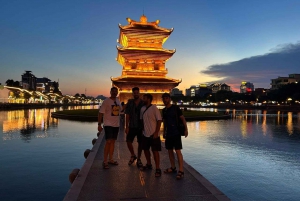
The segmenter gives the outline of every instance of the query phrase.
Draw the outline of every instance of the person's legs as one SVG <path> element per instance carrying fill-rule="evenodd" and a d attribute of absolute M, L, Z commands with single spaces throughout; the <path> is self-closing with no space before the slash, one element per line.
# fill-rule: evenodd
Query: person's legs
<path fill-rule="evenodd" d="M 178 170 L 183 172 L 183 156 L 181 150 L 175 150 L 177 156 L 179 168 L 180 169 Z"/>
<path fill-rule="evenodd" d="M 112 127 L 112 138 L 110 139 L 109 150 L 109 154 L 108 152 L 109 158 L 108 164 L 109 162 L 109 164 L 118 165 L 117 161 L 114 161 L 113 157 L 115 145 L 115 140 L 116 142 L 119 130 L 119 127 Z"/>
<path fill-rule="evenodd" d="M 160 177 L 161 175 L 160 162 L 160 158 L 159 151 L 161 151 L 161 144 L 160 137 L 156 138 L 152 138 L 151 143 L 151 147 L 153 154 L 156 167 L 155 176 L 156 177 Z"/>
<path fill-rule="evenodd" d="M 156 169 L 160 169 L 160 156 L 158 151 L 151 151 L 153 152 L 154 162 L 155 160 Z"/>
<path fill-rule="evenodd" d="M 182 145 L 181 136 L 176 136 L 176 138 L 174 138 L 174 145 L 175 151 L 177 155 L 178 163 L 179 166 L 179 170 L 176 177 L 178 179 L 182 179 L 184 177 L 183 160 L 183 156 L 181 151 L 182 147 Z"/>
<path fill-rule="evenodd" d="M 128 165 L 130 165 L 136 160 L 136 156 L 134 152 L 133 145 L 132 145 L 135 135 L 134 128 L 130 128 L 129 131 L 129 132 L 126 137 L 127 146 L 129 151 L 131 155 L 130 159 L 128 163 Z"/>
<path fill-rule="evenodd" d="M 150 156 L 150 151 L 148 150 L 144 150 L 145 157 L 147 162 L 147 165 L 151 165 L 151 156 L 150 158 L 151 154 Z"/>
<path fill-rule="evenodd" d="M 149 149 L 150 151 L 151 139 L 148 137 L 142 136 L 142 139 L 141 146 L 144 151 L 144 153 L 147 163 L 146 165 L 141 167 L 141 170 L 152 169 L 151 159 L 151 155 Z"/>
<path fill-rule="evenodd" d="M 143 166 L 143 165 L 140 158 L 141 158 L 142 150 L 142 130 L 140 129 L 138 129 L 136 134 L 137 136 L 138 147 L 137 148 L 137 166 L 139 167 Z"/>
<path fill-rule="evenodd" d="M 130 152 L 131 156 L 135 156 L 134 150 L 133 147 L 132 142 L 128 141 L 127 140 L 127 145 L 128 149 Z"/>
<path fill-rule="evenodd" d="M 107 159 L 110 151 L 111 143 L 112 140 L 106 140 L 105 146 L 104 149 L 104 161 L 102 162 L 106 163 L 109 161 Z"/>
<path fill-rule="evenodd" d="M 113 140 L 109 140 L 111 141 L 109 147 L 109 161 L 113 161 L 114 148 L 115 144 L 115 140 L 111 139 Z"/>
<path fill-rule="evenodd" d="M 167 137 L 165 141 L 165 146 L 168 151 L 168 153 L 171 165 L 171 168 L 166 169 L 169 170 L 166 172 L 170 172 L 173 171 L 169 169 L 173 168 L 174 170 L 175 166 L 175 159 L 173 150 L 174 148 L 174 137 Z"/>
<path fill-rule="evenodd" d="M 169 157 L 171 166 L 171 168 L 174 168 L 172 169 L 176 168 L 175 165 L 175 159 L 173 149 L 172 150 L 168 150 Z"/>

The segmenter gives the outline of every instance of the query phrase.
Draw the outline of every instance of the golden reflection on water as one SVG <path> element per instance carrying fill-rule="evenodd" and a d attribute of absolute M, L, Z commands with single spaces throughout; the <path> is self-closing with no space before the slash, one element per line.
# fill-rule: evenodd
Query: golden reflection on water
<path fill-rule="evenodd" d="M 293 125 L 292 116 L 292 112 L 288 112 L 287 117 L 287 131 L 289 134 L 290 135 L 294 134 L 293 133 Z"/>
<path fill-rule="evenodd" d="M 263 111 L 262 122 L 262 131 L 263 135 L 266 135 L 267 133 L 267 114 L 266 116 L 267 112 L 266 110 Z"/>
<path fill-rule="evenodd" d="M 36 138 L 57 137 L 57 132 L 49 132 L 50 128 L 54 128 L 58 126 L 59 120 L 51 117 L 51 112 L 63 110 L 90 109 L 98 109 L 98 105 L 89 105 L 85 106 L 72 106 L 56 108 L 50 109 L 51 108 L 36 109 L 20 110 L 4 111 L 0 111 L 0 128 L 2 131 L 2 139 L 5 140 L 20 139 L 18 138 L 24 139 L 28 142 L 32 137 Z"/>
<path fill-rule="evenodd" d="M 42 132 L 38 132 L 33 136 L 36 138 L 43 138 L 48 137 L 47 129 L 48 131 L 50 127 L 57 127 L 59 120 L 51 117 L 52 109 L 30 109 L 28 110 L 22 110 L 8 111 L 2 112 L 2 117 L 0 123 L 2 123 L 3 140 L 9 140 L 19 138 L 23 136 L 29 137 L 29 136 L 37 131 L 44 131 Z"/>

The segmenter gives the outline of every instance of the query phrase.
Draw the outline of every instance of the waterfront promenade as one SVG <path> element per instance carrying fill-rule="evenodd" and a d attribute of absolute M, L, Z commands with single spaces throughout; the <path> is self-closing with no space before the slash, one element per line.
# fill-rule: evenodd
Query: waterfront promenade
<path fill-rule="evenodd" d="M 110 200 L 193 200 L 226 201 L 230 199 L 219 190 L 192 167 L 185 163 L 184 164 L 185 177 L 181 180 L 176 180 L 176 174 L 168 174 L 162 173 L 162 176 L 157 178 L 154 175 L 155 169 L 145 171 L 141 171 L 137 168 L 135 163 L 130 166 L 127 164 L 130 157 L 126 144 L 124 131 L 121 130 L 117 141 L 115 145 L 115 150 L 114 159 L 119 162 L 119 166 L 114 166 L 110 165 L 110 170 L 102 169 L 103 153 L 103 149 L 105 141 L 103 137 L 103 133 L 101 133 L 79 173 L 65 197 L 63 201 Z M 162 171 L 170 166 L 167 152 L 163 146 L 161 154 L 161 165 Z M 135 150 L 138 144 L 134 143 Z M 144 156 L 141 160 L 145 163 Z M 154 162 L 152 158 L 153 166 Z"/>

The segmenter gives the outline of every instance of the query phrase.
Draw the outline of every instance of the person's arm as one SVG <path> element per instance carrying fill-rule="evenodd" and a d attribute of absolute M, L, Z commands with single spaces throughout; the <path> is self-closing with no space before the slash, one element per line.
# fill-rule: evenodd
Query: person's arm
<path fill-rule="evenodd" d="M 101 132 L 102 132 L 103 128 L 102 126 L 103 120 L 102 122 L 103 118 L 103 113 L 100 113 L 99 111 L 98 116 L 98 131 Z"/>
<path fill-rule="evenodd" d="M 105 112 L 106 102 L 108 102 L 104 100 L 99 110 L 98 117 L 98 130 L 100 133 L 103 129 L 102 125 L 103 121 L 103 117 Z"/>
<path fill-rule="evenodd" d="M 186 121 L 184 116 L 182 115 L 181 114 L 180 118 L 185 128 L 185 139 L 188 135 L 188 130 Z"/>
<path fill-rule="evenodd" d="M 130 103 L 128 99 L 127 104 L 123 105 L 126 107 L 123 108 L 125 115 L 125 133 L 128 134 L 129 130 L 129 125 L 130 117 L 129 112 L 130 114 L 130 107 L 128 107 L 128 103 L 129 105 Z"/>
<path fill-rule="evenodd" d="M 153 138 L 158 138 L 159 137 L 158 133 L 159 133 L 162 121 L 163 120 L 157 120 L 156 125 L 156 129 L 153 135 Z"/>
<path fill-rule="evenodd" d="M 125 114 L 126 121 L 125 126 L 125 132 L 127 135 L 129 131 L 129 127 L 130 115 L 129 114 Z"/>
<path fill-rule="evenodd" d="M 156 124 L 156 128 L 154 133 L 153 136 L 155 138 L 159 137 L 158 133 L 159 133 L 161 126 L 162 121 L 161 114 L 157 107 L 156 106 L 155 112 L 156 120 L 157 120 Z"/>

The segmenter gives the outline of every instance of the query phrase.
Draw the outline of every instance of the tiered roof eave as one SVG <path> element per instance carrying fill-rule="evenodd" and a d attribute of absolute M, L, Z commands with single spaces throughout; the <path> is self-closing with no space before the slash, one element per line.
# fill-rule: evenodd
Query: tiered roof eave
<path fill-rule="evenodd" d="M 138 81 L 140 83 L 158 83 L 158 84 L 163 82 L 166 83 L 174 83 L 178 84 L 182 82 L 182 79 L 176 79 L 168 77 L 153 76 L 149 77 L 142 77 L 144 78 L 138 77 L 124 76 L 120 76 L 118 77 L 111 77 L 111 81 L 114 82 L 126 82 L 126 83 L 130 81 L 135 82 L 133 81 Z"/>
<path fill-rule="evenodd" d="M 128 42 L 131 38 L 138 39 L 145 39 L 145 38 L 153 40 L 160 40 L 163 45 L 169 37 L 172 32 L 173 32 L 174 28 L 169 29 L 160 27 L 156 24 L 152 22 L 147 24 L 139 23 L 135 23 L 123 26 L 119 23 L 120 32 L 118 41 L 119 41 L 122 46 L 126 47 L 128 43 Z"/>
<path fill-rule="evenodd" d="M 151 60 L 160 60 L 165 62 L 169 60 L 173 55 L 176 51 L 176 49 L 172 50 L 163 49 L 147 48 L 125 48 L 117 46 L 118 53 L 116 61 L 117 60 L 122 66 L 124 65 L 126 60 L 134 60 L 138 61 Z"/>

